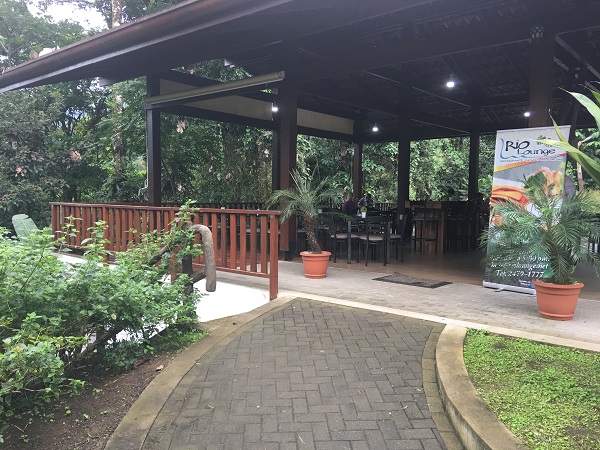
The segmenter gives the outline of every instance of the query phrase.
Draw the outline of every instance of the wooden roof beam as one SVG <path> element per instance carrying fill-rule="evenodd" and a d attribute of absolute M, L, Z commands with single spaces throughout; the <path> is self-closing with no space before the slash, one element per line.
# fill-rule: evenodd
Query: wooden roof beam
<path fill-rule="evenodd" d="M 587 50 L 581 42 L 576 42 L 574 37 L 563 35 L 557 35 L 555 39 L 557 43 L 581 64 L 585 65 L 590 73 L 600 80 L 600 62 L 597 57 Z"/>
<path fill-rule="evenodd" d="M 173 70 L 163 72 L 158 75 L 160 79 L 172 81 L 178 83 L 185 84 L 190 86 L 201 87 L 220 84 L 221 82 L 203 77 Z M 337 111 L 330 108 L 320 106 L 316 107 L 312 104 L 308 104 L 301 96 L 298 100 L 298 106 L 299 108 L 321 113 L 355 120 L 357 118 L 350 113 L 342 114 Z M 235 94 L 247 98 L 269 102 L 273 102 L 277 101 L 277 95 L 273 93 L 258 91 L 253 92 L 237 93 Z"/>
<path fill-rule="evenodd" d="M 414 41 L 407 45 L 399 48 L 397 44 L 386 46 L 380 46 L 361 53 L 344 54 L 327 61 L 321 61 L 317 64 L 300 66 L 294 76 L 294 82 L 303 83 L 381 67 L 399 64 L 411 61 L 427 59 L 488 47 L 529 40 L 532 22 L 532 18 L 527 17 L 505 23 L 501 23 L 485 27 L 446 33 L 432 38 Z M 598 27 L 597 18 L 600 14 L 600 5 L 588 6 L 590 7 L 571 10 L 568 16 L 560 16 L 560 10 L 554 18 L 553 28 L 558 34 Z"/>
<path fill-rule="evenodd" d="M 469 107 L 471 102 L 465 97 L 458 95 L 451 97 L 441 95 L 430 91 L 427 86 L 425 86 L 413 78 L 411 78 L 407 83 L 410 84 L 411 88 L 426 95 L 438 98 L 444 101 L 457 104 L 463 106 Z M 396 75 L 392 73 L 393 68 L 387 67 L 383 67 L 366 71 L 364 72 L 382 79 L 402 85 L 406 85 L 408 80 L 403 80 L 401 74 Z"/>
<path fill-rule="evenodd" d="M 233 23 L 225 24 L 219 27 L 217 34 L 244 31 L 252 31 L 276 27 L 284 21 L 280 20 L 291 14 L 297 17 L 306 16 L 306 20 L 299 20 L 295 23 L 286 22 L 287 35 L 299 35 L 302 40 L 318 34 L 346 27 L 365 20 L 375 19 L 423 5 L 432 3 L 436 0 L 379 0 L 375 2 L 366 2 L 362 0 L 346 0 L 342 3 L 338 0 L 295 0 L 286 5 L 280 5 L 245 17 L 243 24 Z"/>
<path fill-rule="evenodd" d="M 214 98 L 235 95 L 242 93 L 261 90 L 269 86 L 275 85 L 285 79 L 285 71 L 271 73 L 222 83 L 218 83 L 201 87 L 195 87 L 181 91 L 158 95 L 146 98 L 144 102 L 146 109 L 153 109 L 189 103 L 195 100 Z"/>
<path fill-rule="evenodd" d="M 366 33 L 359 33 L 361 38 L 367 37 L 371 35 L 379 33 L 383 30 L 397 28 L 400 23 L 408 25 L 424 17 L 429 18 L 440 18 L 449 13 L 455 14 L 461 11 L 469 10 L 480 7 L 482 2 L 473 2 L 473 0 L 454 0 L 446 2 L 425 2 L 421 5 L 417 5 L 402 12 L 400 19 L 397 15 L 389 14 L 369 20 L 376 23 L 365 26 L 361 24 L 361 28 L 368 28 L 370 31 Z M 331 40 L 322 34 L 308 36 L 297 41 L 299 48 L 309 51 L 315 51 L 326 54 L 336 54 L 336 44 L 351 39 L 357 39 L 356 29 L 352 27 L 345 27 L 345 28 L 331 31 L 335 34 L 335 39 Z M 373 4 L 373 2 L 364 2 L 368 4 Z"/>
<path fill-rule="evenodd" d="M 343 92 L 333 83 L 327 83 L 326 85 L 302 87 L 301 91 L 315 96 L 328 99 L 373 111 L 380 112 L 392 116 L 397 117 L 401 116 L 401 112 L 402 105 L 387 102 L 375 99 L 368 95 Z M 467 132 L 468 126 L 450 119 L 441 118 L 434 115 L 415 110 L 412 110 L 412 116 L 413 120 L 434 125 L 438 127 Z"/>

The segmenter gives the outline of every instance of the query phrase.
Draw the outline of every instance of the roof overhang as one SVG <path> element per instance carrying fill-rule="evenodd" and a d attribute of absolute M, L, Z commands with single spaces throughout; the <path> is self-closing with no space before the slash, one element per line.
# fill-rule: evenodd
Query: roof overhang
<path fill-rule="evenodd" d="M 9 69 L 0 75 L 0 92 L 52 83 L 98 77 L 122 80 L 157 72 L 177 66 L 195 62 L 198 53 L 189 40 L 196 34 L 228 22 L 290 2 L 291 0 L 194 0 L 181 3 L 168 9 L 103 32 Z M 144 61 L 152 62 L 151 69 L 145 64 L 137 64 Z M 179 51 L 163 51 L 167 48 L 175 49 L 179 47 Z"/>

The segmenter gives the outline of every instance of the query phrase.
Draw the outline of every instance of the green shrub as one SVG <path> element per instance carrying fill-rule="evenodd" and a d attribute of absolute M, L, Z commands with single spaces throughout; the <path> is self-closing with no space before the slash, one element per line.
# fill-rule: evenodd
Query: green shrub
<path fill-rule="evenodd" d="M 0 314 L 0 338 L 3 342 L 0 357 L 0 432 L 7 424 L 10 417 L 32 407 L 32 403 L 47 402 L 66 390 L 78 389 L 82 383 L 66 378 L 68 366 L 91 359 L 116 366 L 126 366 L 140 354 L 153 348 L 143 345 L 161 329 L 169 325 L 187 323 L 195 319 L 195 310 L 199 295 L 186 289 L 189 279 L 183 274 L 171 282 L 165 276 L 176 270 L 182 254 L 199 254 L 200 248 L 190 243 L 177 225 L 164 236 L 153 234 L 142 236 L 140 245 L 117 257 L 118 265 L 109 267 L 103 264 L 104 224 L 99 222 L 92 229 L 92 238 L 83 243 L 88 247 L 81 264 L 66 264 L 57 258 L 49 229 L 33 232 L 22 241 L 10 237 L 5 229 L 0 229 Z M 170 250 L 158 264 L 152 262 L 152 256 L 166 244 Z M 180 213 L 178 223 L 188 214 Z"/>

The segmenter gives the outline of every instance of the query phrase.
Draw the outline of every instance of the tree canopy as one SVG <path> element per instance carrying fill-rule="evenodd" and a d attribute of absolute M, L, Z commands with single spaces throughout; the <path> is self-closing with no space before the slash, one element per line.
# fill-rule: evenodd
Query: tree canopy
<path fill-rule="evenodd" d="M 101 88 L 94 79 L 18 91 L 0 95 L 0 225 L 8 225 L 13 214 L 25 212 L 43 225 L 49 223 L 49 201 L 144 201 L 146 194 L 146 148 L 144 98 L 146 80 L 136 79 Z M 182 202 L 190 198 L 200 202 L 265 201 L 271 193 L 272 133 L 267 130 L 164 114 L 161 125 L 162 159 L 162 199 L 168 202 Z M 9 67 L 35 57 L 45 48 L 61 47 L 84 37 L 90 33 L 77 24 L 69 22 L 52 23 L 49 17 L 34 17 L 23 0 L 0 0 L 0 66 Z M 412 142 L 410 199 L 442 200 L 455 191 L 455 198 L 466 198 L 468 171 L 468 138 Z M 304 174 L 314 173 L 321 178 L 328 177 L 332 186 L 339 191 L 340 201 L 352 188 L 353 146 L 348 143 L 306 136 L 298 136 L 298 170 Z M 365 144 L 363 152 L 364 190 L 372 193 L 376 201 L 395 201 L 397 190 L 397 143 Z M 120 21 L 125 22 L 173 5 L 178 1 L 134 0 L 75 0 L 79 6 L 99 10 L 112 27 L 115 11 L 120 11 Z M 221 81 L 229 81 L 249 76 L 242 69 L 228 67 L 220 60 L 177 69 Z M 493 162 L 493 137 L 484 137 L 480 158 L 480 189 L 489 192 Z M 65 0 L 44 0 L 37 3 L 42 7 Z"/>

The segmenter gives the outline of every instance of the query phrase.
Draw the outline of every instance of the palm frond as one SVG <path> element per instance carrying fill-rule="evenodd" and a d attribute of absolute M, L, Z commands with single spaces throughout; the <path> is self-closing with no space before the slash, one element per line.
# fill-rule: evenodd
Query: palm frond
<path fill-rule="evenodd" d="M 318 181 L 315 180 L 314 176 L 304 176 L 297 169 L 290 172 L 294 186 L 273 192 L 267 203 L 267 207 L 282 206 L 281 222 L 288 220 L 294 215 L 302 216 L 305 222 L 308 242 L 311 247 L 311 252 L 316 253 L 320 253 L 321 251 L 314 234 L 314 225 L 316 225 L 319 216 L 318 209 L 324 206 L 330 206 L 339 201 L 339 194 L 328 178 Z"/>
<path fill-rule="evenodd" d="M 549 269 L 545 275 L 552 282 L 559 284 L 571 284 L 574 269 L 579 262 L 590 262 L 600 275 L 600 258 L 590 250 L 587 241 L 596 242 L 600 239 L 600 220 L 598 216 L 598 207 L 592 197 L 587 192 L 575 193 L 564 197 L 552 196 L 544 186 L 531 185 L 526 188 L 527 196 L 532 203 L 527 209 L 514 202 L 503 202 L 494 206 L 494 214 L 500 214 L 500 220 L 484 232 L 481 241 L 483 246 L 489 244 L 490 252 L 486 259 L 513 268 L 526 258 L 542 258 L 548 261 Z"/>

